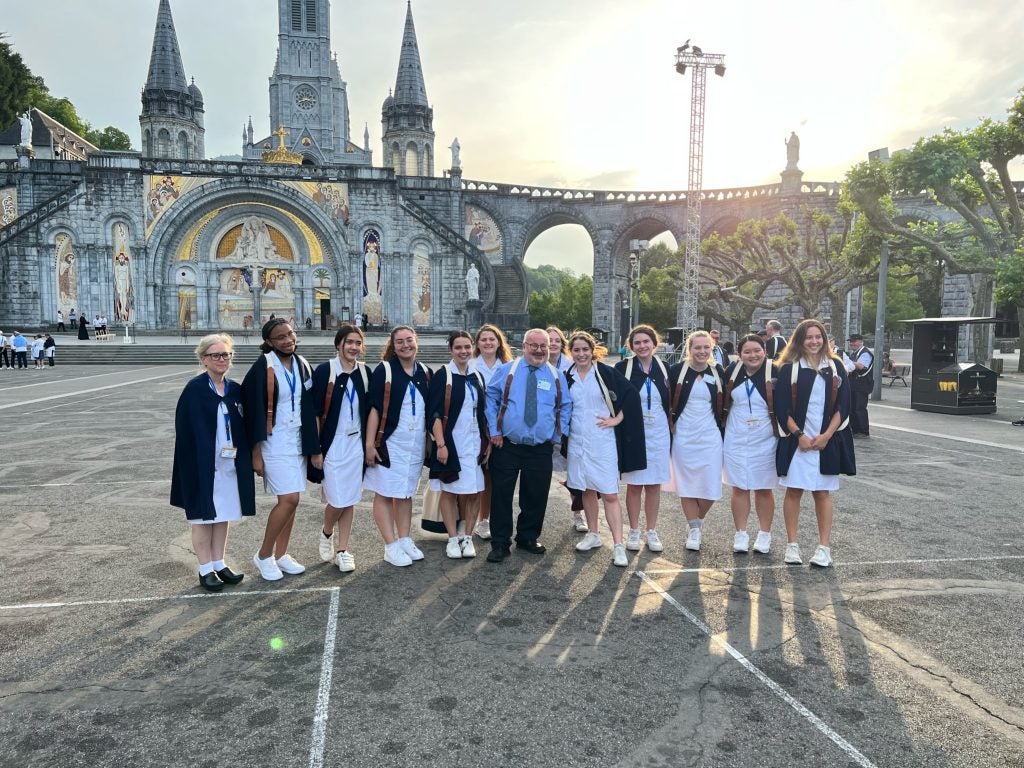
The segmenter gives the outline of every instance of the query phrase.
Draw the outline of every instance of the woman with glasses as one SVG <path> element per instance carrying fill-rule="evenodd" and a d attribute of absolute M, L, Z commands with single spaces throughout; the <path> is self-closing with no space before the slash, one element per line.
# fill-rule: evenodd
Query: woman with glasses
<path fill-rule="evenodd" d="M 212 334 L 201 339 L 194 352 L 205 371 L 188 382 L 179 398 L 175 413 L 175 439 L 170 504 L 184 509 L 191 526 L 192 545 L 199 563 L 199 584 L 204 589 L 215 592 L 242 581 L 243 575 L 233 571 L 224 561 L 229 525 L 243 516 L 255 516 L 255 496 L 250 449 L 240 407 L 241 387 L 226 376 L 234 352 L 231 336 Z"/>
<path fill-rule="evenodd" d="M 499 366 L 512 360 L 513 356 L 505 336 L 499 328 L 492 324 L 483 324 L 477 332 L 474 341 L 475 355 L 471 362 L 471 368 L 483 377 L 484 391 Z M 491 486 L 490 471 L 485 463 L 484 468 L 484 489 L 480 497 L 480 508 L 478 520 L 473 532 L 482 539 L 486 540 L 490 539 L 490 508 Z"/>
<path fill-rule="evenodd" d="M 323 460 L 318 433 L 316 406 L 312 393 L 312 370 L 308 362 L 296 352 L 297 337 L 290 323 L 283 318 L 274 318 L 263 325 L 261 332 L 263 343 L 260 348 L 262 352 L 247 373 L 241 386 L 246 425 L 252 445 L 252 462 L 256 474 L 264 478 L 265 489 L 278 497 L 269 515 L 262 545 L 252 559 L 263 580 L 274 581 L 283 578 L 283 574 L 298 575 L 306 569 L 287 552 L 300 495 L 306 488 L 306 457 L 318 470 L 323 468 Z"/>
<path fill-rule="evenodd" d="M 313 376 L 312 394 L 318 415 L 321 452 L 324 457 L 322 472 L 310 464 L 309 480 L 322 483 L 322 499 L 326 503 L 318 552 L 323 562 L 334 562 L 342 573 L 355 570 L 354 557 L 348 549 L 354 515 L 354 507 L 361 498 L 364 461 L 363 449 L 368 408 L 368 390 L 369 374 L 364 363 L 358 360 L 364 349 L 364 333 L 357 327 L 346 324 L 337 329 L 334 339 L 337 356 L 318 366 Z"/>
<path fill-rule="evenodd" d="M 832 493 L 840 488 L 839 474 L 856 475 L 852 435 L 849 426 L 851 396 L 848 375 L 842 360 L 827 349 L 827 331 L 819 320 L 807 319 L 797 325 L 779 360 L 778 386 L 775 401 L 780 435 L 776 455 L 776 466 L 781 486 L 786 488 L 783 509 L 788 542 L 784 559 L 785 564 L 803 564 L 797 536 L 800 505 L 804 490 L 812 493 L 818 526 L 819 544 L 810 562 L 815 566 L 828 567 L 832 565 L 830 538 L 833 519 Z"/>
<path fill-rule="evenodd" d="M 385 542 L 385 561 L 397 567 L 405 567 L 425 557 L 411 538 L 412 499 L 417 489 L 425 458 L 427 409 L 426 405 L 429 377 L 427 368 L 416 361 L 418 338 L 413 328 L 400 324 L 392 329 L 382 353 L 382 361 L 370 376 L 369 411 L 365 433 L 365 462 L 367 467 L 363 487 L 374 492 L 373 509 L 374 519 Z"/>

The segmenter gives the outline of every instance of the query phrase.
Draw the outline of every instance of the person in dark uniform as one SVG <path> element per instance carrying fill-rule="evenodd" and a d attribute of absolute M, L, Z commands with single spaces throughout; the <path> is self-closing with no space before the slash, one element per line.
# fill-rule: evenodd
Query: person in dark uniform
<path fill-rule="evenodd" d="M 856 438 L 869 437 L 868 400 L 873 390 L 873 354 L 871 350 L 864 346 L 863 336 L 859 334 L 853 334 L 848 338 L 849 350 L 847 354 L 854 366 L 849 375 L 852 401 L 850 420 L 852 434 Z"/>
<path fill-rule="evenodd" d="M 765 325 L 766 353 L 768 358 L 777 361 L 786 345 L 786 340 L 781 334 L 782 324 L 777 320 L 768 320 Z"/>

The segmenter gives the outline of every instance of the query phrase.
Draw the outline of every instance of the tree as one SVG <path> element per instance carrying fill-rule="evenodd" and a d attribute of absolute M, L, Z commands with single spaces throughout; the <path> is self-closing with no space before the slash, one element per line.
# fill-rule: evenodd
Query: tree
<path fill-rule="evenodd" d="M 1019 327 L 1018 347 L 1021 351 L 1018 361 L 1018 372 L 1024 372 L 1024 251 L 1019 249 L 997 265 L 996 274 L 997 284 L 996 297 L 1000 304 L 1012 304 L 1016 307 Z"/>
<path fill-rule="evenodd" d="M 895 328 L 904 327 L 895 325 L 900 321 L 926 316 L 934 316 L 926 312 L 919 297 L 919 277 L 909 266 L 890 266 L 886 297 L 885 327 L 891 332 Z M 877 282 L 865 286 L 862 296 L 862 330 L 867 333 L 874 333 L 875 328 L 877 301 Z"/>
<path fill-rule="evenodd" d="M 84 137 L 93 144 L 101 149 L 107 150 L 128 151 L 132 149 L 131 140 L 127 134 L 113 126 L 108 126 L 100 132 L 92 129 L 88 130 Z"/>
<path fill-rule="evenodd" d="M 5 129 L 14 121 L 18 114 L 24 111 L 27 105 L 26 99 L 33 80 L 32 73 L 24 63 L 20 55 L 14 51 L 10 44 L 3 41 L 4 35 L 0 33 L 0 129 Z"/>
<path fill-rule="evenodd" d="M 896 153 L 890 163 L 874 160 L 856 165 L 847 174 L 843 195 L 862 213 L 872 228 L 895 243 L 922 247 L 947 274 L 970 276 L 976 314 L 989 314 L 993 303 L 994 279 L 1014 282 L 1014 256 L 1024 245 L 1024 218 L 1008 171 L 1009 163 L 1024 153 L 1024 89 L 1009 108 L 1009 118 L 1005 123 L 986 119 L 970 131 L 945 130 L 939 135 L 919 139 L 911 149 Z M 895 195 L 919 195 L 923 192 L 959 215 L 962 223 L 929 229 L 898 221 L 892 201 Z M 992 337 L 988 326 L 974 326 L 974 360 L 987 360 Z M 1024 295 L 1017 305 L 1019 312 L 1024 303 Z"/>
<path fill-rule="evenodd" d="M 544 264 L 534 268 L 524 264 L 524 269 L 526 273 L 529 293 L 556 290 L 564 280 L 574 278 L 575 274 L 572 270 Z"/>
<path fill-rule="evenodd" d="M 592 322 L 593 281 L 590 275 L 582 275 L 578 277 L 568 277 L 554 290 L 530 294 L 529 305 L 531 325 L 535 327 L 545 327 L 549 325 L 556 325 L 566 330 L 589 328 Z"/>
<path fill-rule="evenodd" d="M 675 325 L 678 287 L 678 269 L 653 267 L 642 274 L 639 283 L 640 304 L 638 317 L 640 322 L 650 325 L 657 330 L 662 331 Z"/>

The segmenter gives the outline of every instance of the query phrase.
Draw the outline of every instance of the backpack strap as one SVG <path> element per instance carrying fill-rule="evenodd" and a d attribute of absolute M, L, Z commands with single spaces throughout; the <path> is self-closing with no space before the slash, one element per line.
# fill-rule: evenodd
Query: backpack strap
<path fill-rule="evenodd" d="M 443 373 L 446 379 L 442 421 L 442 433 L 446 434 L 449 416 L 452 390 L 452 382 L 451 377 L 448 373 L 448 366 L 444 366 Z"/>
<path fill-rule="evenodd" d="M 497 416 L 496 425 L 499 435 L 503 435 L 503 420 L 508 404 L 510 391 L 514 375 L 522 358 L 516 358 L 508 372 L 506 379 L 502 398 L 502 402 Z"/>
<path fill-rule="evenodd" d="M 677 411 L 681 397 L 683 382 L 690 368 L 689 362 L 684 362 L 680 370 L 679 375 L 672 392 L 671 399 L 671 407 L 670 411 L 671 419 L 673 425 L 677 416 Z"/>
<path fill-rule="evenodd" d="M 554 379 L 556 390 L 556 404 L 555 417 L 556 437 L 561 441 L 562 432 L 560 420 L 560 416 L 562 400 L 562 390 L 558 373 L 558 369 L 548 361 L 547 365 Z"/>
<path fill-rule="evenodd" d="M 774 407 L 774 394 L 771 374 L 773 362 L 772 358 L 766 358 L 764 370 L 765 372 L 765 382 L 766 402 L 773 429 L 773 434 L 779 434 L 779 428 Z"/>
<path fill-rule="evenodd" d="M 264 354 L 266 365 L 267 402 L 266 407 L 266 433 L 267 437 L 272 436 L 274 416 L 274 402 L 275 396 L 276 376 L 274 371 L 272 353 L 269 352 Z"/>
<path fill-rule="evenodd" d="M 375 438 L 375 448 L 379 448 L 382 441 L 387 421 L 387 415 L 389 408 L 392 383 L 392 377 L 390 361 L 383 361 L 385 372 L 385 378 L 383 408 Z"/>
<path fill-rule="evenodd" d="M 333 393 L 337 374 L 335 367 L 335 359 L 329 360 L 329 378 L 326 389 L 322 413 L 318 418 L 319 432 L 323 431 L 324 425 L 331 406 Z"/>

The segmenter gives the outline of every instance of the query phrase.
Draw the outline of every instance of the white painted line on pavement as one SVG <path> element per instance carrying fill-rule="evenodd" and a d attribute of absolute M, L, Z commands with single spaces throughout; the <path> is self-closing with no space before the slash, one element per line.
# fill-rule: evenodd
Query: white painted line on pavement
<path fill-rule="evenodd" d="M 30 603 L 0 605 L 0 611 L 31 610 L 39 610 L 91 606 L 120 605 L 166 601 L 231 598 L 236 597 L 259 597 L 301 593 L 330 591 L 338 587 L 319 587 L 291 588 L 242 591 L 228 591 L 216 593 L 197 593 L 131 598 L 85 600 L 64 602 Z"/>
<path fill-rule="evenodd" d="M 872 428 L 878 428 L 944 439 L 978 445 L 1003 449 L 1017 452 L 1024 453 L 1024 447 L 1009 445 L 987 441 L 919 430 L 902 427 L 891 426 L 882 424 L 871 424 Z"/>
<path fill-rule="evenodd" d="M 914 410 L 908 407 L 884 405 L 878 403 L 872 402 L 868 404 L 872 408 L 882 408 L 895 410 L 908 411 Z"/>
<path fill-rule="evenodd" d="M 329 606 L 317 700 L 315 712 L 309 763 L 310 768 L 322 768 L 324 755 L 332 673 L 334 661 L 338 611 L 340 591 L 339 587 L 333 587 L 331 591 L 331 601 Z"/>
<path fill-rule="evenodd" d="M 691 612 L 681 604 L 642 571 L 635 571 L 637 575 L 688 620 L 692 624 L 708 637 L 711 643 L 720 647 L 771 691 L 846 753 L 857 764 L 865 768 L 877 768 L 870 760 L 759 668 L 752 663 L 732 645 L 718 637 L 709 625 Z"/>
<path fill-rule="evenodd" d="M 119 375 L 124 375 L 125 371 L 112 371 L 107 373 L 86 375 L 87 376 L 76 376 L 65 378 L 54 379 L 50 381 L 37 381 L 31 384 L 26 384 L 3 388 L 4 392 L 36 386 L 41 386 L 49 384 L 59 384 L 65 382 L 73 384 L 83 380 L 99 377 Z M 133 368 L 132 370 L 137 373 L 156 368 L 162 368 L 167 366 L 149 366 L 142 368 Z"/>
<path fill-rule="evenodd" d="M 190 370 L 188 371 L 180 370 L 173 373 L 166 374 L 109 385 L 71 392 L 62 394 L 58 394 L 4 405 L 0 405 L 0 410 L 12 408 L 20 408 L 27 405 L 41 402 L 87 394 L 94 392 L 118 388 L 176 376 L 180 376 L 194 371 Z"/>
<path fill-rule="evenodd" d="M 96 486 L 134 484 L 147 484 L 171 482 L 168 478 L 153 480 L 135 480 L 113 481 L 80 482 L 58 483 L 32 484 L 8 485 L 0 485 L 0 490 L 14 490 L 26 488 L 48 488 L 73 486 L 77 487 L 82 486 Z"/>
<path fill-rule="evenodd" d="M 842 567 L 890 565 L 914 565 L 925 564 L 985 562 L 1009 560 L 1024 560 L 1024 555 L 1005 555 L 1003 556 L 988 556 L 953 558 L 908 559 L 868 561 L 834 562 L 831 568 Z M 712 567 L 686 568 L 682 567 L 659 569 L 645 569 L 644 574 L 669 574 L 753 571 L 770 570 L 808 570 L 810 566 L 801 566 L 781 564 L 758 566 Z"/>

